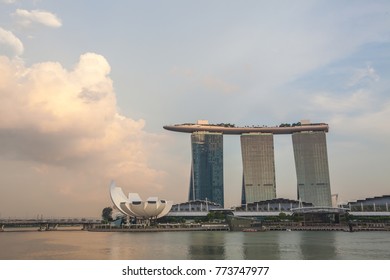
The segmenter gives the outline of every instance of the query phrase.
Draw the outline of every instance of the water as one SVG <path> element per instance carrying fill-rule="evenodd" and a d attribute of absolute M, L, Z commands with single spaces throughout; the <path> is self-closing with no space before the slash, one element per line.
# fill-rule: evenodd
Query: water
<path fill-rule="evenodd" d="M 291 260 L 309 259 L 320 260 L 337 260 L 341 259 L 358 260 L 390 260 L 390 232 L 294 232 L 275 231 L 269 232 L 167 232 L 145 233 L 107 232 L 64 231 L 51 231 L 49 232 L 0 232 L 0 259 L 16 260 L 21 259 L 29 260 L 33 259 L 48 260 L 104 260 L 111 259 L 115 260 L 158 259 L 172 260 L 176 259 L 181 260 L 193 259 L 214 260 L 233 259 L 231 260 L 252 259 Z"/>

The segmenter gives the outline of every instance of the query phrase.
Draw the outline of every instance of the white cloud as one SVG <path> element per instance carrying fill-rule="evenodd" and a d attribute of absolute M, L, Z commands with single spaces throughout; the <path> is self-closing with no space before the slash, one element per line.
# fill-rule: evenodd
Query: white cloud
<path fill-rule="evenodd" d="M 372 66 L 368 65 L 367 66 L 366 68 L 359 68 L 354 70 L 354 72 L 347 85 L 351 87 L 365 83 L 374 81 L 375 82 L 379 81 L 380 77 Z"/>
<path fill-rule="evenodd" d="M 360 89 L 346 96 L 345 93 L 337 95 L 328 93 L 323 93 L 315 94 L 311 99 L 311 105 L 319 110 L 330 112 L 334 114 L 337 113 L 341 113 L 345 114 L 353 112 L 361 111 L 365 111 L 371 107 L 372 99 L 372 94 L 366 90 Z"/>
<path fill-rule="evenodd" d="M 198 73 L 194 70 L 189 68 L 181 68 L 176 66 L 172 68 L 171 74 L 177 77 L 183 78 L 186 82 L 190 81 L 194 87 L 199 86 L 205 89 L 218 93 L 226 94 L 235 93 L 239 91 L 239 87 L 233 84 L 226 81 L 225 80 L 214 75 L 202 75 Z"/>
<path fill-rule="evenodd" d="M 62 23 L 60 19 L 54 14 L 50 12 L 42 10 L 32 10 L 30 11 L 22 9 L 17 9 L 13 15 L 14 16 L 18 19 L 19 23 L 24 26 L 29 26 L 33 24 L 33 23 L 37 23 L 42 24 L 49 27 L 57 28 L 62 26 Z"/>
<path fill-rule="evenodd" d="M 390 135 L 390 130 L 387 122 L 390 118 L 390 103 L 387 98 L 383 99 L 372 90 L 366 89 L 359 89 L 350 94 L 340 93 L 339 95 L 328 93 L 315 94 L 310 100 L 309 107 L 314 108 L 317 114 L 323 114 L 332 128 L 339 136 L 344 135 L 348 137 L 354 136 L 354 139 L 365 139 L 372 142 L 386 142 Z"/>
<path fill-rule="evenodd" d="M 144 120 L 134 120 L 120 114 L 116 106 L 116 98 L 110 77 L 110 66 L 103 56 L 86 52 L 72 70 L 65 69 L 58 62 L 45 62 L 26 67 L 22 60 L 0 56 L 0 133 L 0 166 L 6 166 L 8 175 L 2 177 L 0 185 L 13 186 L 7 197 L 0 196 L 0 204 L 12 208 L 8 201 L 18 201 L 29 208 L 30 198 L 34 196 L 34 202 L 39 201 L 44 205 L 48 197 L 65 202 L 75 208 L 71 212 L 80 211 L 91 214 L 95 209 L 90 209 L 91 205 L 99 211 L 108 201 L 108 184 L 111 179 L 117 180 L 118 184 L 132 191 L 139 192 L 146 196 L 156 194 L 161 190 L 165 174 L 151 167 L 148 160 L 161 141 L 160 137 L 144 132 Z M 11 174 L 20 174 L 26 180 L 18 184 L 18 180 Z M 46 193 L 41 197 L 37 197 L 37 192 Z M 16 198 L 22 193 L 25 198 Z M 64 206 L 62 213 L 68 212 Z M 49 211 L 59 211 L 53 208 Z"/>
<path fill-rule="evenodd" d="M 18 2 L 18 0 L 2 0 L 3 3 L 8 4 L 12 4 Z"/>
<path fill-rule="evenodd" d="M 384 142 L 388 145 L 388 140 L 390 136 L 390 132 L 388 120 L 390 119 L 390 102 L 385 102 L 378 110 L 361 113 L 357 116 L 351 115 L 351 116 L 342 114 L 334 115 L 331 120 L 332 126 L 337 129 L 339 134 L 354 135 L 359 135 L 361 139 L 368 138 L 372 141 L 379 142 Z"/>
<path fill-rule="evenodd" d="M 207 76 L 202 79 L 202 83 L 205 87 L 214 91 L 223 93 L 227 94 L 237 92 L 239 91 L 239 87 L 238 87 L 223 80 L 212 76 Z"/>
<path fill-rule="evenodd" d="M 22 42 L 11 32 L 4 29 L 0 27 L 0 56 L 1 54 L 14 55 L 20 55 L 23 53 L 24 49 Z"/>

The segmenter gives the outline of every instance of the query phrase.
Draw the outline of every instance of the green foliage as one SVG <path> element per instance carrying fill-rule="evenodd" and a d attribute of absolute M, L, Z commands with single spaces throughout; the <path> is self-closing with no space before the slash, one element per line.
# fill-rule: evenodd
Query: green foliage
<path fill-rule="evenodd" d="M 278 126 L 281 127 L 290 127 L 301 126 L 301 122 L 296 122 L 298 123 L 291 123 L 293 124 L 286 123 L 282 123 Z"/>
<path fill-rule="evenodd" d="M 292 217 L 291 215 L 292 219 L 294 222 L 298 222 L 303 221 L 303 217 L 299 215 L 292 215 Z"/>
<path fill-rule="evenodd" d="M 235 127 L 235 124 L 227 123 L 220 123 L 215 125 L 216 126 L 231 127 Z"/>
<path fill-rule="evenodd" d="M 381 222 L 390 222 L 390 217 L 388 216 L 354 216 L 349 214 L 349 220 L 355 222 L 374 222 L 372 223 Z"/>
<path fill-rule="evenodd" d="M 157 222 L 160 223 L 185 223 L 186 221 L 187 220 L 183 217 L 173 217 L 165 216 L 163 217 L 158 219 Z"/>
<path fill-rule="evenodd" d="M 113 221 L 112 213 L 113 211 L 112 207 L 105 207 L 102 211 L 102 218 L 105 222 L 109 222 Z"/>
<path fill-rule="evenodd" d="M 223 220 L 225 219 L 225 215 L 223 213 L 219 212 L 212 211 L 208 213 L 206 219 L 208 221 L 219 220 Z"/>
<path fill-rule="evenodd" d="M 287 218 L 287 214 L 283 212 L 282 211 L 279 215 L 279 217 L 282 221 L 282 219 L 286 219 Z"/>

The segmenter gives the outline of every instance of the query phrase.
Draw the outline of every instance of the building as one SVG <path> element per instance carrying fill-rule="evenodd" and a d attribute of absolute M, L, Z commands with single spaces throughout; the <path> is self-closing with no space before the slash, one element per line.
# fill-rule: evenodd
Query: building
<path fill-rule="evenodd" d="M 302 202 L 311 203 L 315 206 L 331 207 L 331 198 L 328 161 L 326 143 L 326 133 L 330 129 L 326 123 L 311 123 L 307 120 L 292 124 L 284 123 L 278 126 L 250 126 L 238 127 L 231 123 L 210 124 L 205 119 L 195 123 L 189 123 L 164 126 L 164 129 L 177 132 L 191 133 L 192 153 L 191 175 L 190 183 L 189 200 L 208 200 L 224 206 L 223 199 L 223 135 L 240 135 L 243 167 L 242 195 L 241 199 L 242 205 L 255 202 L 270 200 L 276 198 L 276 189 L 273 135 L 281 135 L 292 134 L 297 177 L 297 189 L 298 199 Z"/>
<path fill-rule="evenodd" d="M 218 204 L 213 202 L 198 200 L 194 201 L 190 201 L 182 203 L 180 203 L 172 205 L 170 212 L 208 212 L 211 210 L 222 209 L 221 205 Z"/>
<path fill-rule="evenodd" d="M 192 158 L 189 192 L 189 201 L 200 200 L 206 200 L 217 203 L 222 206 L 224 205 L 224 193 L 223 170 L 223 138 L 222 133 L 209 132 L 205 131 L 193 132 L 191 136 Z"/>
<path fill-rule="evenodd" d="M 347 206 L 349 207 L 351 211 L 356 212 L 389 212 L 390 208 L 390 195 L 384 195 L 382 196 L 378 196 L 370 198 L 362 199 L 355 201 L 348 202 Z"/>
<path fill-rule="evenodd" d="M 245 133 L 241 135 L 241 147 L 243 167 L 242 198 L 242 205 L 255 202 L 268 200 L 276 198 L 275 168 L 274 151 L 274 145 L 273 134 L 269 133 Z"/>
<path fill-rule="evenodd" d="M 297 183 L 297 189 L 298 199 L 305 202 L 311 203 L 315 206 L 332 206 L 330 184 L 326 140 L 326 136 L 324 131 L 305 131 L 292 134 L 292 139 L 296 169 Z"/>
<path fill-rule="evenodd" d="M 137 193 L 129 193 L 128 197 L 124 194 L 122 189 L 116 185 L 114 181 L 112 181 L 109 189 L 110 197 L 116 209 L 126 216 L 140 219 L 145 220 L 160 218 L 168 214 L 172 206 L 172 201 L 161 200 L 156 197 L 150 197 L 144 202 Z"/>
<path fill-rule="evenodd" d="M 243 207 L 234 209 L 238 212 L 243 212 L 241 211 L 250 212 L 278 212 L 278 214 L 281 212 L 291 212 L 293 208 L 311 207 L 314 205 L 311 203 L 301 202 L 297 200 L 286 199 L 282 198 L 275 198 L 277 199 L 273 199 L 262 201 L 260 201 L 249 203 L 244 206 Z"/>

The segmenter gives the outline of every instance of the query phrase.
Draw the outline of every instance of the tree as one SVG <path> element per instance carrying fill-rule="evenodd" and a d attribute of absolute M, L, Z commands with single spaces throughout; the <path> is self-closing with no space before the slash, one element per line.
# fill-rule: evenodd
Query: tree
<path fill-rule="evenodd" d="M 223 213 L 216 211 L 212 211 L 208 213 L 206 219 L 208 221 L 221 220 L 225 219 L 225 215 Z"/>
<path fill-rule="evenodd" d="M 102 211 L 102 216 L 103 220 L 107 222 L 108 220 L 108 222 L 113 221 L 112 213 L 113 211 L 112 207 L 105 207 Z"/>
<path fill-rule="evenodd" d="M 280 221 L 286 220 L 287 218 L 287 217 L 286 213 L 282 212 L 281 213 L 280 212 L 278 216 Z"/>

